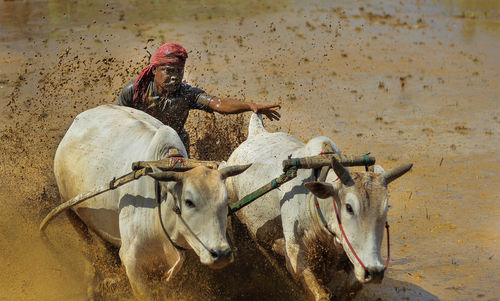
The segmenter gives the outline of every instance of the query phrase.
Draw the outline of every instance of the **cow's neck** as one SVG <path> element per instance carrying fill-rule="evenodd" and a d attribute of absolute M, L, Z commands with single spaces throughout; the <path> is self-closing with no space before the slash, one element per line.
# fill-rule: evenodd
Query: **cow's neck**
<path fill-rule="evenodd" d="M 307 231 L 304 239 L 304 243 L 307 247 L 307 257 L 306 255 L 307 264 L 318 279 L 320 279 L 324 284 L 330 282 L 333 271 L 340 269 L 339 264 L 344 253 L 342 247 L 331 233 L 327 231 L 318 215 L 315 205 L 315 198 L 312 193 L 308 196 L 309 214 L 303 216 L 309 216 L 312 227 L 311 231 Z M 319 200 L 322 211 L 324 215 L 327 214 L 323 208 L 323 207 L 327 208 L 325 200 Z"/>
<path fill-rule="evenodd" d="M 311 193 L 309 193 L 308 198 L 308 208 L 309 214 L 306 216 L 309 216 L 311 220 L 311 224 L 313 225 L 313 232 L 316 237 L 329 240 L 335 240 L 335 237 L 339 238 L 338 237 L 340 230 L 337 222 L 332 198 L 322 199 L 317 198 Z M 316 201 L 319 205 L 319 211 L 316 205 Z M 327 223 L 328 229 L 324 225 L 325 221 Z M 323 219 L 319 216 L 322 215 Z"/>
<path fill-rule="evenodd" d="M 173 196 L 169 193 L 166 200 L 162 201 L 161 206 L 161 210 L 162 218 L 160 221 L 160 217 L 157 213 L 155 216 L 156 221 L 156 225 L 161 240 L 166 243 L 171 244 L 167 235 L 168 235 L 173 242 L 180 247 L 187 249 L 191 249 L 180 230 L 184 226 L 173 209 L 175 204 Z M 160 223 L 163 222 L 164 230 Z"/>

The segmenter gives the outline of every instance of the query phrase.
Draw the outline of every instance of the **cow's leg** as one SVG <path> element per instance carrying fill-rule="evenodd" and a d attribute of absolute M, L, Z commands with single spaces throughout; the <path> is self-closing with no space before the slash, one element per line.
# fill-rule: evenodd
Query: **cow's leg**
<path fill-rule="evenodd" d="M 281 256 L 285 257 L 285 242 L 284 238 L 279 238 L 273 242 L 272 248 L 272 252 L 273 251 Z"/>
<path fill-rule="evenodd" d="M 346 271 L 347 277 L 345 285 L 345 288 L 339 300 L 345 301 L 350 300 L 352 300 L 356 295 L 362 288 L 362 284 L 357 280 L 354 274 L 354 270 L 348 270 L 350 271 Z"/>
<path fill-rule="evenodd" d="M 172 245 L 170 245 L 164 248 L 165 255 L 166 254 L 172 254 L 172 256 L 166 256 L 166 261 L 169 268 L 165 275 L 166 276 L 166 280 L 167 282 L 171 280 L 178 272 L 182 266 L 185 259 L 185 253 L 174 249 Z"/>
<path fill-rule="evenodd" d="M 85 259 L 85 277 L 87 284 L 87 299 L 92 300 L 99 298 L 98 293 L 98 286 L 100 277 L 98 275 L 94 265 L 92 253 L 92 249 L 93 241 L 88 228 L 78 216 L 71 210 L 67 210 L 66 215 L 70 223 L 75 230 L 78 234 L 85 242 L 88 247 L 83 250 L 83 254 Z"/>
<path fill-rule="evenodd" d="M 163 271 L 164 279 L 167 281 L 171 280 L 178 272 L 182 266 L 185 258 L 185 253 L 178 251 L 171 245 L 165 245 L 163 249 L 165 255 L 160 262 L 154 261 L 156 264 L 141 262 L 139 258 L 147 258 L 151 259 L 155 256 L 149 256 L 148 254 L 140 253 L 140 247 L 136 247 L 136 244 L 122 243 L 122 246 L 120 250 L 120 257 L 124 266 L 133 291 L 136 298 L 149 300 L 152 299 L 161 299 L 162 289 L 161 287 L 152 287 L 147 275 L 156 272 Z M 161 266 L 160 270 L 157 270 L 158 266 Z"/>
<path fill-rule="evenodd" d="M 134 294 L 137 299 L 143 300 L 150 299 L 152 293 L 147 283 L 146 275 L 137 259 L 141 257 L 134 245 L 123 244 L 119 252 L 120 258 L 124 267 Z"/>
<path fill-rule="evenodd" d="M 330 300 L 330 294 L 327 288 L 319 282 L 317 278 L 312 271 L 307 265 L 305 257 L 304 251 L 298 244 L 286 242 L 286 261 L 287 267 L 289 271 L 297 282 L 299 282 L 303 289 L 309 297 L 315 300 Z"/>

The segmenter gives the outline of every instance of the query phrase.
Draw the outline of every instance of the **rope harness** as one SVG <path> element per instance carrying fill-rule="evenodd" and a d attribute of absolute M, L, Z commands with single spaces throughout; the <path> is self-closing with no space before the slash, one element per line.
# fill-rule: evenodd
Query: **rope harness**
<path fill-rule="evenodd" d="M 332 195 L 332 200 L 334 207 L 335 212 L 337 221 L 343 237 L 347 244 L 349 248 L 359 263 L 367 273 L 368 270 L 359 257 L 355 251 L 347 237 L 343 228 L 341 220 L 338 211 L 335 199 Z M 325 228 L 329 233 L 335 237 L 338 236 L 332 231 L 331 231 L 323 215 L 318 201 L 316 198 L 314 202 L 319 216 Z M 390 258 L 390 246 L 389 225 L 386 220 L 385 225 L 387 236 L 387 257 L 385 265 L 383 270 L 386 270 L 389 264 Z M 337 178 L 334 182 L 338 180 Z"/>
<path fill-rule="evenodd" d="M 228 215 L 232 215 L 237 211 L 248 205 L 252 202 L 271 191 L 279 187 L 283 184 L 293 179 L 297 176 L 297 167 L 291 167 L 279 177 L 272 180 L 272 181 L 240 199 L 239 201 L 231 206 L 228 212 Z"/>
<path fill-rule="evenodd" d="M 164 225 L 161 212 L 161 202 L 162 204 L 161 195 L 161 185 L 159 181 L 155 180 L 155 194 L 157 203 L 158 213 L 159 218 L 161 226 L 164 232 L 170 243 L 178 250 L 184 251 L 188 249 L 180 246 L 174 242 L 168 233 Z M 217 257 L 217 254 L 212 250 L 206 247 L 206 246 L 192 230 L 187 223 L 183 218 L 181 213 L 182 213 L 180 208 L 174 199 L 174 204 L 172 210 L 178 217 L 182 222 L 186 228 L 192 235 L 213 257 Z M 173 169 L 177 164 L 182 165 L 184 161 L 184 157 L 178 157 L 169 168 Z"/>
<path fill-rule="evenodd" d="M 365 272 L 369 272 L 355 251 L 348 239 L 345 233 L 338 211 L 336 201 L 332 194 L 332 201 L 333 203 L 337 221 L 343 237 L 347 244 L 349 248 L 359 263 L 363 268 Z M 314 203 L 317 210 L 318 215 L 320 218 L 323 225 L 328 232 L 335 237 L 338 236 L 332 231 L 331 231 L 326 220 L 323 215 L 317 198 L 315 198 Z M 387 253 L 388 251 L 386 262 L 384 268 L 385 271 L 388 266 L 390 259 L 390 246 L 389 225 L 386 220 L 385 225 L 387 236 Z M 321 182 L 325 182 L 329 166 L 324 166 L 326 167 L 322 167 L 321 174 L 317 180 Z M 365 163 L 365 170 L 368 171 L 369 161 L 368 153 L 363 156 Z M 327 150 L 320 153 L 321 154 L 333 154 L 329 144 L 323 148 Z M 335 182 L 339 180 L 338 176 L 333 182 Z"/>
<path fill-rule="evenodd" d="M 292 158 L 290 157 L 282 162 L 283 170 L 282 174 L 267 184 L 262 186 L 253 192 L 243 197 L 236 203 L 230 206 L 229 215 L 233 214 L 236 212 L 270 191 L 279 187 L 283 184 L 293 179 L 297 176 L 297 169 L 316 169 L 321 168 L 321 173 L 320 177 L 326 178 L 326 173 L 331 163 L 331 156 L 336 156 L 343 166 L 363 166 L 367 167 L 375 163 L 375 158 L 367 155 L 361 156 L 353 156 L 336 154 L 331 150 L 321 152 L 318 156 L 305 157 L 299 158 Z"/>
<path fill-rule="evenodd" d="M 161 226 L 164 232 L 164 233 L 169 241 L 177 250 L 181 250 L 183 251 L 187 250 L 187 249 L 180 246 L 174 242 L 168 233 L 164 225 L 161 212 L 161 202 L 162 204 L 161 197 L 161 186 L 159 182 L 160 181 L 155 181 L 155 194 L 157 203 L 158 213 L 159 218 Z"/>
<path fill-rule="evenodd" d="M 297 175 L 297 169 L 314 169 L 321 168 L 321 173 L 319 177 L 324 183 L 331 159 L 328 155 L 337 156 L 338 161 L 345 166 L 349 166 L 364 165 L 366 169 L 375 163 L 375 158 L 371 157 L 366 154 L 362 157 L 349 156 L 336 154 L 331 150 L 322 152 L 318 156 L 299 158 L 292 158 L 290 157 L 282 162 L 283 168 L 283 174 L 255 191 L 242 198 L 235 204 L 229 207 L 228 216 L 234 213 L 270 191 L 295 178 Z M 219 162 L 209 161 L 201 161 L 189 159 L 189 165 L 186 159 L 177 155 L 172 155 L 163 160 L 155 161 L 137 161 L 132 164 L 132 172 L 119 178 L 115 178 L 108 184 L 104 185 L 86 193 L 81 194 L 55 208 L 45 217 L 40 226 L 40 231 L 44 229 L 48 222 L 61 212 L 70 208 L 86 200 L 140 178 L 145 175 L 152 173 L 152 167 L 156 167 L 161 169 L 185 171 L 197 166 L 203 165 L 212 168 L 217 168 Z M 187 249 L 175 243 L 167 231 L 163 222 L 161 211 L 161 185 L 158 180 L 155 180 L 155 194 L 161 227 L 170 243 L 178 250 L 187 250 Z M 177 215 L 188 230 L 197 240 L 212 256 L 216 257 L 218 255 L 212 250 L 208 249 L 205 245 L 192 230 L 182 217 L 180 207 L 175 203 L 172 209 Z M 365 270 L 366 268 L 357 255 L 346 236 L 341 223 L 338 213 L 335 200 L 333 200 L 334 206 L 338 223 L 343 236 L 352 252 Z M 337 236 L 328 227 L 320 208 L 319 203 L 315 199 L 315 206 L 325 228 L 334 236 Z M 387 260 L 384 270 L 388 265 L 390 257 L 389 226 L 386 221 L 387 237 L 387 245 L 388 253 Z M 231 241 L 229 236 L 229 241 L 232 246 Z"/>

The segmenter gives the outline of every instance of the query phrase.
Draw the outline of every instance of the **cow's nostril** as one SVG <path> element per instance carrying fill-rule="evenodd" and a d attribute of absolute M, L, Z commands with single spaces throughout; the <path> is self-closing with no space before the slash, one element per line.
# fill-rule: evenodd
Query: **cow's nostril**
<path fill-rule="evenodd" d="M 226 259 L 231 258 L 232 254 L 232 250 L 229 248 L 225 250 L 221 250 L 217 249 L 218 250 L 211 249 L 210 252 L 211 255 L 214 259 L 219 260 L 219 259 L 222 260 Z"/>
<path fill-rule="evenodd" d="M 230 258 L 232 255 L 232 250 L 230 248 L 226 249 L 226 250 L 222 252 L 222 257 L 226 258 Z"/>
<path fill-rule="evenodd" d="M 365 270 L 365 275 L 364 280 L 368 282 L 369 281 L 373 278 L 372 277 L 371 273 L 367 270 Z"/>
<path fill-rule="evenodd" d="M 213 258 L 218 258 L 219 255 L 218 252 L 212 249 L 211 248 L 210 253 Z"/>
<path fill-rule="evenodd" d="M 384 277 L 384 273 L 385 269 L 383 268 L 373 268 L 375 269 L 365 270 L 365 273 L 364 282 L 368 283 L 369 282 L 376 283 L 380 283 Z"/>

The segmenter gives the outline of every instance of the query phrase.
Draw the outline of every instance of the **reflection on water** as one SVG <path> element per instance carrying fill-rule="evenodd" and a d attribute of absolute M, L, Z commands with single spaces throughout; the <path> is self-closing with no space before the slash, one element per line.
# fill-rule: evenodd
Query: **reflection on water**
<path fill-rule="evenodd" d="M 211 0 L 199 2 L 195 1 L 188 2 L 181 0 L 166 1 L 168 0 L 136 1 L 129 0 L 123 1 L 109 1 L 83 0 L 79 1 L 49 0 L 47 1 L 0 1 L 0 25 L 3 29 L 0 33 L 0 40 L 20 38 L 26 38 L 31 35 L 56 32 L 60 30 L 80 26 L 90 26 L 94 24 L 126 24 L 160 22 L 187 22 L 191 20 L 208 19 L 226 17 L 232 18 L 249 16 L 264 12 L 274 12 L 286 6 L 286 0 L 268 2 L 264 1 L 251 2 L 235 0 Z"/>
<path fill-rule="evenodd" d="M 269 1 L 209 0 L 205 1 L 161 0 L 137 1 L 129 0 L 121 1 L 73 0 L 69 1 L 59 0 L 43 0 L 39 1 L 0 1 L 0 41 L 23 38 L 29 38 L 34 35 L 45 34 L 57 35 L 58 30 L 81 26 L 91 26 L 95 24 L 141 24 L 155 22 L 188 22 L 202 19 L 243 17 L 285 10 L 289 7 L 308 6 L 341 7 L 355 9 L 363 5 L 381 8 L 392 8 L 398 3 L 389 1 L 381 3 L 374 3 L 370 1 L 358 1 L 354 3 L 349 1 L 337 1 L 333 4 L 329 1 L 316 1 L 305 3 L 291 0 Z M 476 1 L 460 0 L 434 0 L 430 2 L 417 2 L 414 8 L 409 4 L 404 5 L 424 16 L 442 15 L 463 19 L 462 32 L 466 37 L 474 34 L 476 26 L 481 26 L 495 33 L 499 33 L 500 1 L 494 0 L 480 0 Z"/>
<path fill-rule="evenodd" d="M 500 16 L 500 1 L 494 0 L 477 0 L 473 1 L 467 0 L 434 0 L 435 5 L 441 6 L 445 8 L 445 13 L 449 16 L 460 16 L 470 18 L 497 20 Z"/>
<path fill-rule="evenodd" d="M 444 7 L 444 14 L 450 16 L 456 17 L 463 20 L 461 27 L 461 32 L 465 39 L 472 40 L 479 27 L 484 28 L 488 33 L 499 34 L 500 32 L 500 1 L 496 0 L 478 0 L 474 1 L 460 0 L 436 0 L 433 2 L 437 5 Z"/>

